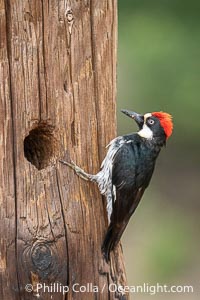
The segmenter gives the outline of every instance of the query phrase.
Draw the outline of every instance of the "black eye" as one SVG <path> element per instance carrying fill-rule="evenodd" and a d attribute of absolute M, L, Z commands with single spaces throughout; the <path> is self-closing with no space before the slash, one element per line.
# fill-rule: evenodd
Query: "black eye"
<path fill-rule="evenodd" d="M 155 121 L 153 119 L 149 119 L 148 122 L 150 125 L 153 125 Z"/>

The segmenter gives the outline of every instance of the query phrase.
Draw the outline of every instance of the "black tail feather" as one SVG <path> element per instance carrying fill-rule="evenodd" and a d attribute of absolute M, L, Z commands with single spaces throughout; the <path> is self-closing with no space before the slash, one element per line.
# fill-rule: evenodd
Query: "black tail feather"
<path fill-rule="evenodd" d="M 134 191 L 134 192 L 133 196 L 131 193 L 126 193 L 126 197 L 125 197 L 119 193 L 121 193 L 121 189 L 120 189 L 116 191 L 117 195 L 115 203 L 114 201 L 113 211 L 111 215 L 111 222 L 107 230 L 102 246 L 102 252 L 107 262 L 110 260 L 110 253 L 117 245 L 128 223 L 131 216 L 134 212 L 138 205 L 143 194 L 145 190 L 146 186 Z"/>
<path fill-rule="evenodd" d="M 104 239 L 102 246 L 102 252 L 107 262 L 110 260 L 110 253 L 117 245 L 120 240 L 121 237 L 124 231 L 127 224 L 123 224 L 122 226 L 117 226 L 111 223 L 109 226 Z"/>
<path fill-rule="evenodd" d="M 110 251 L 112 250 L 113 244 L 113 227 L 111 226 L 110 225 L 108 229 L 102 245 L 102 252 L 106 260 L 107 263 L 110 259 Z"/>

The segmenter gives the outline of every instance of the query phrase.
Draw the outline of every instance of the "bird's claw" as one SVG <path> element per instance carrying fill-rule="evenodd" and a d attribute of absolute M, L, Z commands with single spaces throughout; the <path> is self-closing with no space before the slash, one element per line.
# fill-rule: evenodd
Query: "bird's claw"
<path fill-rule="evenodd" d="M 77 175 L 83 179 L 88 181 L 89 179 L 86 173 L 79 167 L 72 161 L 74 160 L 72 160 L 69 162 L 62 160 L 58 160 L 62 163 L 68 166 L 74 170 Z"/>

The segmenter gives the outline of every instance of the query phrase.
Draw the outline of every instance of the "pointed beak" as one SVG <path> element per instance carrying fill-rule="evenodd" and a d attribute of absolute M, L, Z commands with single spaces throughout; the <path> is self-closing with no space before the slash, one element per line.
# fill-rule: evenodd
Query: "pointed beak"
<path fill-rule="evenodd" d="M 122 109 L 121 112 L 135 120 L 135 121 L 139 127 L 140 128 L 142 128 L 144 121 L 144 116 L 135 112 L 134 112 L 127 110 Z"/>

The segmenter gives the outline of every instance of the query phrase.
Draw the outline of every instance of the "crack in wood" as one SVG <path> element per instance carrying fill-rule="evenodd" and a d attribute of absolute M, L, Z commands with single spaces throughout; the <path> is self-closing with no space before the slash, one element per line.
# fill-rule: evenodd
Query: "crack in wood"
<path fill-rule="evenodd" d="M 11 25 L 10 6 L 10 0 L 5 0 L 4 2 L 5 8 L 6 30 L 7 34 L 6 39 L 6 43 L 8 60 L 9 76 L 9 89 L 10 101 L 11 113 L 12 138 L 13 168 L 14 193 L 15 205 L 15 257 L 16 269 L 17 283 L 19 294 L 20 299 L 21 299 L 20 286 L 19 274 L 18 255 L 18 230 L 17 213 L 18 209 L 17 202 L 17 182 L 16 161 L 16 134 L 14 118 L 15 113 L 14 108 L 14 101 L 12 91 L 12 69 L 11 65 L 12 59 L 11 40 L 10 23 Z"/>

